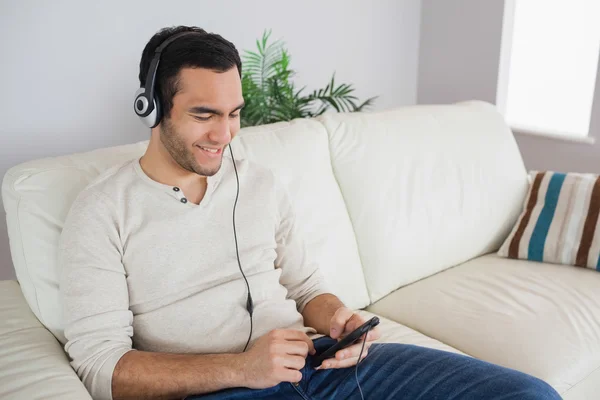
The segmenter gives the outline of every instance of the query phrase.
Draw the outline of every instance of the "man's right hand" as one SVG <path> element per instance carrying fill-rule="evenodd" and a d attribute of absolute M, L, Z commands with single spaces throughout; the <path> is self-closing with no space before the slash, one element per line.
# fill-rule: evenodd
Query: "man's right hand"
<path fill-rule="evenodd" d="M 298 382 L 303 378 L 300 370 L 304 367 L 307 354 L 315 355 L 315 349 L 312 340 L 302 331 L 283 329 L 276 329 L 259 338 L 247 352 L 240 354 L 241 366 L 244 377 L 244 386 L 255 389 L 262 389 L 275 386 L 282 382 Z"/>

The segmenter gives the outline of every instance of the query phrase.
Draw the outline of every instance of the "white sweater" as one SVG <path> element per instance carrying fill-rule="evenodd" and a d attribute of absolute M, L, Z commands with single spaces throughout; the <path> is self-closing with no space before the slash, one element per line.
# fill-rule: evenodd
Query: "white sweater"
<path fill-rule="evenodd" d="M 180 201 L 184 194 L 170 186 L 153 181 L 143 172 L 137 159 L 105 173 L 83 191 L 72 205 L 61 236 L 59 255 L 62 270 L 60 288 L 64 306 L 66 343 L 65 348 L 72 360 L 71 364 L 95 399 L 111 399 L 112 374 L 118 359 L 131 350 L 182 353 L 210 353 L 241 352 L 249 336 L 250 318 L 246 309 L 247 289 L 237 263 L 232 221 L 232 213 L 236 192 L 236 182 L 231 159 L 225 155 L 220 172 L 207 179 L 207 191 L 199 205 Z M 250 285 L 254 306 L 252 342 L 274 328 L 299 329 L 315 337 L 316 330 L 304 326 L 301 311 L 312 298 L 328 291 L 318 268 L 306 251 L 288 195 L 270 171 L 246 160 L 237 160 L 236 164 L 240 181 L 240 191 L 236 214 L 236 226 L 241 264 Z"/>

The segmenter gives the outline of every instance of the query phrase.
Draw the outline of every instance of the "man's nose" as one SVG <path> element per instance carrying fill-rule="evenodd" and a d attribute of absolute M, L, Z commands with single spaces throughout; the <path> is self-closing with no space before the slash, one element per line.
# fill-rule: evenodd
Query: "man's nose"
<path fill-rule="evenodd" d="M 223 144 L 228 144 L 231 140 L 231 133 L 229 121 L 227 119 L 223 119 L 215 126 L 211 133 L 210 137 L 212 141 L 217 142 Z"/>

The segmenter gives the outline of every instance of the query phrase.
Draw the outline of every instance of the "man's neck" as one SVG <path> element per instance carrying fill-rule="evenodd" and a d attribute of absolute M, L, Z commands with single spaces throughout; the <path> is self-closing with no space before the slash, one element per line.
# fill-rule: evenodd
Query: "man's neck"
<path fill-rule="evenodd" d="M 147 150 L 140 160 L 140 165 L 145 174 L 153 180 L 166 185 L 179 187 L 184 193 L 188 200 L 198 204 L 204 195 L 207 186 L 206 177 L 184 169 L 175 161 L 164 147 L 158 138 L 153 135 L 150 140 Z"/>

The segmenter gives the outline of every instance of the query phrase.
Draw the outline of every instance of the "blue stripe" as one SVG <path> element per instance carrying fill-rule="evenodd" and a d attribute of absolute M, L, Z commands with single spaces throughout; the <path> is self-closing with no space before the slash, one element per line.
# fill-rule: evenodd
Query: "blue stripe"
<path fill-rule="evenodd" d="M 544 248 L 549 229 L 554 215 L 563 183 L 566 177 L 566 175 L 562 173 L 554 173 L 550 180 L 545 198 L 544 206 L 541 212 L 531 237 L 528 250 L 528 259 L 534 261 L 543 261 Z"/>
<path fill-rule="evenodd" d="M 600 255 L 597 262 L 596 269 L 598 271 L 600 271 Z"/>

